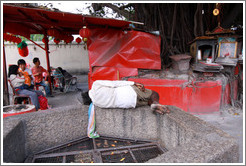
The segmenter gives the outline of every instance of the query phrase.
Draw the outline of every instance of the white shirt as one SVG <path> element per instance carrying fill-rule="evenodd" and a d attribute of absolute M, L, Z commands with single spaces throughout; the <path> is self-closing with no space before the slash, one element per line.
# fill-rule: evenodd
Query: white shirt
<path fill-rule="evenodd" d="M 114 81 L 102 80 L 98 80 L 93 83 L 91 90 L 89 91 L 89 95 L 94 105 L 95 105 L 102 108 L 135 108 L 136 106 L 137 99 L 137 95 L 133 88 L 130 86 L 135 84 L 131 81 Z"/>
<path fill-rule="evenodd" d="M 20 77 L 16 76 L 18 75 L 11 74 L 9 80 L 10 78 L 11 84 L 12 84 L 14 88 L 18 87 L 24 84 L 25 80 L 24 76 Z"/>

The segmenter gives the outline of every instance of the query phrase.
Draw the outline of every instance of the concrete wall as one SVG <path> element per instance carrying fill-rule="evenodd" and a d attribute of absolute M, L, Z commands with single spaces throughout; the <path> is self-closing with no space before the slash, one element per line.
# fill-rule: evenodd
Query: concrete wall
<path fill-rule="evenodd" d="M 153 114 L 149 107 L 140 107 L 136 109 L 103 109 L 96 107 L 96 127 L 99 134 L 115 137 L 122 137 L 136 139 L 147 139 L 156 140 L 163 146 L 169 150 L 165 153 L 154 159 L 149 160 L 148 162 L 159 163 L 205 163 L 214 162 L 212 163 L 220 162 L 231 163 L 239 161 L 239 148 L 235 139 L 226 133 L 216 128 L 202 120 L 173 106 L 170 106 L 171 112 L 170 114 L 160 115 Z"/>
<path fill-rule="evenodd" d="M 18 115 L 4 118 L 3 122 L 4 134 L 4 146 L 3 150 L 4 156 L 4 162 L 23 162 L 27 156 L 40 151 L 51 147 L 57 145 L 79 138 L 86 135 L 88 117 L 87 113 L 89 107 L 85 106 L 82 109 L 82 105 L 74 105 L 55 109 L 40 111 L 32 113 Z M 20 123 L 24 125 L 24 127 L 19 127 Z M 15 156 L 19 156 L 17 160 Z"/>
<path fill-rule="evenodd" d="M 23 162 L 26 156 L 25 144 L 26 140 L 25 133 L 25 127 L 23 122 L 17 119 L 16 120 L 12 120 L 7 122 L 7 126 L 6 124 L 3 131 L 3 138 L 4 136 L 3 145 L 4 152 L 3 155 L 3 161 L 6 162 L 13 162 L 18 163 Z"/>
<path fill-rule="evenodd" d="M 158 141 L 162 146 L 166 147 L 169 151 L 153 159 L 147 162 L 162 163 L 199 163 L 220 162 L 231 163 L 239 161 L 238 145 L 235 139 L 226 133 L 214 127 L 202 120 L 176 107 L 170 107 L 172 113 L 163 115 L 154 115 L 148 106 L 147 106 L 134 109 L 102 109 L 95 106 L 96 114 L 96 128 L 98 133 L 103 136 L 120 137 L 138 139 L 150 139 Z M 25 114 L 4 118 L 3 124 L 4 136 L 4 154 L 8 161 L 16 162 L 17 160 L 11 155 L 9 145 L 13 146 L 21 144 L 18 140 L 11 142 L 7 141 L 9 133 L 14 133 L 10 129 L 14 122 L 18 125 L 18 120 L 23 122 L 25 127 L 25 154 L 26 156 L 45 149 L 86 135 L 88 118 L 88 107 L 77 103 L 77 105 Z M 18 132 L 22 133 L 20 128 Z"/>
<path fill-rule="evenodd" d="M 75 43 L 66 45 L 64 44 L 59 44 L 58 46 L 52 42 L 49 43 L 50 59 L 50 65 L 53 67 L 61 67 L 66 70 L 75 73 L 79 72 L 84 73 L 89 71 L 89 64 L 88 51 L 84 49 L 84 45 Z M 29 51 L 29 55 L 26 57 L 21 57 L 18 52 L 17 45 L 15 44 L 10 44 L 6 42 L 5 41 L 5 45 L 6 61 L 7 65 L 12 64 L 17 64 L 18 59 L 23 59 L 28 63 L 33 66 L 33 62 L 32 61 L 34 57 L 38 57 L 41 61 L 41 65 L 46 69 L 47 69 L 46 55 L 44 50 L 30 42 L 27 42 Z M 40 42 L 36 42 L 39 44 L 43 47 L 44 47 L 44 43 Z"/>

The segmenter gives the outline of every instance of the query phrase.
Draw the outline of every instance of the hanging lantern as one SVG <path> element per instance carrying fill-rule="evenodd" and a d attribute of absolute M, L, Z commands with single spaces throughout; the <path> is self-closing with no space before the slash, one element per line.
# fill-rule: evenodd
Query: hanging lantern
<path fill-rule="evenodd" d="M 69 35 L 67 39 L 69 40 L 69 43 L 71 43 L 74 39 L 75 38 L 71 35 Z"/>
<path fill-rule="evenodd" d="M 44 39 L 43 37 L 42 42 L 45 43 L 45 38 Z M 48 41 L 49 44 L 49 39 L 47 39 Z"/>
<path fill-rule="evenodd" d="M 16 41 L 17 37 L 15 36 L 12 37 L 12 42 L 16 43 Z"/>
<path fill-rule="evenodd" d="M 54 41 L 57 45 L 58 43 L 59 45 L 60 39 L 55 38 Z"/>
<path fill-rule="evenodd" d="M 91 34 L 91 33 L 90 29 L 86 28 L 86 26 L 84 26 L 84 27 L 80 29 L 79 33 L 81 37 L 86 38 L 88 38 Z"/>
<path fill-rule="evenodd" d="M 66 44 L 70 43 L 70 40 L 69 39 L 65 39 L 64 41 Z"/>
<path fill-rule="evenodd" d="M 80 39 L 82 38 L 77 37 L 76 40 L 77 43 L 80 44 L 82 40 Z"/>
<path fill-rule="evenodd" d="M 9 41 L 10 37 L 10 35 L 6 34 L 4 37 L 5 42 L 6 41 Z"/>
<path fill-rule="evenodd" d="M 19 43 L 21 42 L 21 38 L 17 37 L 16 39 L 16 43 L 20 44 Z"/>
<path fill-rule="evenodd" d="M 27 45 L 25 41 L 20 42 L 18 45 L 17 44 L 19 54 L 23 57 L 29 56 L 28 55 L 29 53 Z"/>
<path fill-rule="evenodd" d="M 15 41 L 14 40 L 14 36 L 10 35 L 9 40 L 11 42 Z"/>
<path fill-rule="evenodd" d="M 52 36 L 57 37 L 60 35 L 59 31 L 57 29 L 51 28 L 52 29 L 48 29 L 47 32 L 48 36 Z"/>

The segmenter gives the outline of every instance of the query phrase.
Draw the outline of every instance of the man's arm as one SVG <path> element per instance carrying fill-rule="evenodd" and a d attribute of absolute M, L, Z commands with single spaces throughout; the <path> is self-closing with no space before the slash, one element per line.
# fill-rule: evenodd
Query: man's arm
<path fill-rule="evenodd" d="M 42 72 L 48 73 L 47 74 L 47 76 L 49 76 L 49 72 L 41 66 L 40 65 Z"/>

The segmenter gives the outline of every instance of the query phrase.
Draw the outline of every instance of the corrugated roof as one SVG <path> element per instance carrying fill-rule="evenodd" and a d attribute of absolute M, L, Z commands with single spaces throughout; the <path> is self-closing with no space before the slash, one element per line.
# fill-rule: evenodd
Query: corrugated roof
<path fill-rule="evenodd" d="M 48 29 L 52 27 L 56 28 L 64 33 L 73 34 L 79 34 L 79 30 L 85 25 L 92 26 L 105 26 L 117 28 L 124 28 L 128 27 L 131 22 L 127 21 L 112 19 L 108 19 L 96 17 L 88 16 L 84 16 L 80 14 L 76 14 L 65 12 L 58 12 L 35 8 L 20 7 L 18 6 L 3 4 L 3 14 L 4 28 L 4 32 L 8 32 L 23 35 L 21 34 L 27 33 L 27 35 L 34 34 L 42 34 Z"/>

